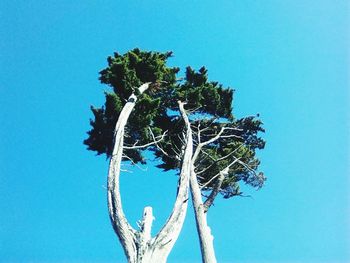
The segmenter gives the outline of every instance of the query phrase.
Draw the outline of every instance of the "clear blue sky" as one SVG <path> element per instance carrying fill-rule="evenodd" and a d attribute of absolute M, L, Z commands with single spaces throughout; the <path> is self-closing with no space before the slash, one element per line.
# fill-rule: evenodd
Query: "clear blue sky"
<path fill-rule="evenodd" d="M 210 78 L 236 88 L 234 114 L 239 117 L 259 113 L 265 124 L 267 145 L 261 154 L 262 168 L 268 177 L 267 185 L 258 192 L 246 189 L 254 198 L 219 199 L 209 214 L 209 221 L 214 235 L 218 262 L 262 263 L 270 262 L 295 263 L 331 263 L 350 262 L 349 118 L 350 58 L 349 46 L 350 10 L 348 1 L 337 0 L 193 1 L 51 1 L 1 1 L 0 38 L 1 59 L 0 86 L 0 262 L 125 262 L 123 252 L 110 225 L 106 205 L 105 184 L 108 164 L 105 159 L 85 150 L 82 142 L 89 128 L 90 104 L 100 106 L 104 100 L 103 91 L 108 88 L 98 83 L 98 71 L 106 66 L 106 57 L 115 51 L 124 52 L 132 48 L 163 51 L 172 50 L 176 56 L 169 63 L 183 67 L 190 65 L 196 67 L 207 66 Z M 141 216 L 143 205 L 153 205 L 156 219 L 154 228 L 159 229 L 170 211 L 175 195 L 176 179 L 175 175 L 159 175 L 157 170 L 150 168 L 146 176 L 137 170 L 134 174 L 125 174 L 121 180 L 122 194 L 128 219 L 133 223 Z M 182 233 L 169 258 L 169 263 L 201 261 L 191 205 Z"/>

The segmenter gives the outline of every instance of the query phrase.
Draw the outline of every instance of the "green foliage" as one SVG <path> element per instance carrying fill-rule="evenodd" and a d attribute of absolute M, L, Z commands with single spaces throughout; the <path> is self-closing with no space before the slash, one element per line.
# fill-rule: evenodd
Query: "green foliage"
<path fill-rule="evenodd" d="M 210 139 L 224 127 L 231 128 L 223 133 L 224 137 L 206 146 L 200 154 L 196 167 L 200 184 L 205 185 L 203 191 L 212 189 L 215 183 L 212 179 L 236 158 L 247 165 L 236 163 L 230 167 L 229 174 L 225 179 L 220 189 L 224 197 L 228 198 L 240 194 L 239 183 L 241 181 L 259 189 L 263 185 L 265 178 L 262 173 L 256 173 L 260 163 L 256 155 L 256 149 L 264 149 L 265 141 L 259 137 L 259 133 L 264 131 L 261 121 L 256 117 L 248 117 L 236 120 L 232 114 L 233 89 L 224 87 L 217 82 L 208 81 L 207 69 L 203 67 L 196 71 L 190 67 L 186 67 L 185 76 L 181 81 L 176 81 L 176 75 L 180 69 L 173 67 L 169 67 L 165 64 L 172 53 L 147 52 L 134 49 L 122 55 L 115 53 L 113 57 L 108 57 L 108 66 L 100 72 L 100 81 L 112 88 L 113 92 L 105 93 L 106 101 L 104 106 L 100 108 L 91 107 L 95 119 L 90 121 L 92 128 L 88 133 L 88 137 L 84 142 L 90 150 L 95 151 L 99 154 L 106 154 L 109 158 L 113 149 L 113 143 L 114 129 L 120 113 L 128 98 L 133 93 L 137 96 L 138 100 L 128 122 L 125 139 L 125 145 L 146 144 L 153 140 L 152 134 L 157 137 L 167 131 L 167 136 L 160 144 L 163 150 L 151 145 L 147 150 L 151 150 L 162 162 L 157 166 L 165 170 L 179 170 L 181 163 L 179 156 L 182 150 L 183 142 L 182 136 L 184 128 L 183 120 L 179 117 L 177 101 L 180 100 L 186 102 L 186 107 L 189 111 L 192 127 L 208 127 L 201 134 L 201 140 L 205 141 Z M 146 163 L 141 150 L 132 150 L 124 149 L 125 154 L 135 163 Z M 137 88 L 145 82 L 151 82 L 149 89 L 141 95 L 137 93 Z"/>
<path fill-rule="evenodd" d="M 91 109 L 94 115 L 95 119 L 93 120 L 90 119 L 90 124 L 92 128 L 88 133 L 89 137 L 83 143 L 88 146 L 88 150 L 96 151 L 98 155 L 99 154 L 106 153 L 108 157 L 112 154 L 113 148 L 113 139 L 115 124 L 119 117 L 120 112 L 123 106 L 123 104 L 120 98 L 117 94 L 113 93 L 107 93 L 106 91 L 105 95 L 106 101 L 104 107 L 98 108 L 91 106 Z"/>
<path fill-rule="evenodd" d="M 238 158 L 241 163 L 237 162 L 230 167 L 228 176 L 225 179 L 220 189 L 221 194 L 226 198 L 241 194 L 238 181 L 241 181 L 255 188 L 261 188 L 266 180 L 263 174 L 257 172 L 260 162 L 256 156 L 256 149 L 263 149 L 265 145 L 265 141 L 257 135 L 260 132 L 264 132 L 261 121 L 254 117 L 248 117 L 230 121 L 226 119 L 204 118 L 198 120 L 198 114 L 195 119 L 191 120 L 195 139 L 197 131 L 195 127 L 199 127 L 200 129 L 207 128 L 201 132 L 201 142 L 207 141 L 219 133 L 222 127 L 231 128 L 222 134 L 223 137 L 211 143 L 204 148 L 199 155 L 195 164 L 199 182 L 203 186 L 203 191 L 209 191 L 215 186 L 215 180 L 210 180 L 226 167 Z M 176 157 L 178 150 L 173 146 L 182 144 L 179 136 L 183 130 L 183 125 L 174 117 L 171 124 L 166 124 L 172 131 L 167 138 L 163 148 L 169 155 L 165 155 L 160 151 L 156 149 L 156 155 L 162 158 L 162 164 L 158 167 L 168 170 L 180 167 L 181 164 Z M 225 137 L 229 135 L 235 137 Z M 243 162 L 247 166 L 242 166 Z"/>
<path fill-rule="evenodd" d="M 216 175 L 231 163 L 238 159 L 239 161 L 234 164 L 230 167 L 228 175 L 221 186 L 220 191 L 226 198 L 241 194 L 238 182 L 242 181 L 251 186 L 257 188 L 261 188 L 266 180 L 263 174 L 256 172 L 260 163 L 256 156 L 256 149 L 263 149 L 265 145 L 265 141 L 258 137 L 258 133 L 264 131 L 261 122 L 253 117 L 250 117 L 232 121 L 228 123 L 217 123 L 213 128 L 206 131 L 207 133 L 215 131 L 216 135 L 221 127 L 235 128 L 236 130 L 223 133 L 224 137 L 210 144 L 199 156 L 199 162 L 196 168 L 199 172 L 209 167 L 205 172 L 200 174 L 199 182 L 205 186 L 202 190 L 209 190 L 214 186 L 215 181 L 208 183 L 212 177 Z M 235 137 L 225 137 L 225 134 L 235 135 Z"/>
<path fill-rule="evenodd" d="M 232 110 L 233 90 L 229 88 L 224 88 L 216 82 L 208 82 L 207 69 L 206 71 L 205 67 L 200 68 L 198 72 L 194 71 L 191 67 L 186 67 L 186 75 L 185 82 L 177 87 L 175 96 L 177 100 L 186 101 L 188 102 L 188 107 L 195 109 L 195 113 L 202 113 L 209 114 L 215 116 L 224 118 L 233 119 Z"/>
<path fill-rule="evenodd" d="M 172 52 L 161 53 L 157 52 L 144 52 L 137 49 L 130 51 L 123 55 L 116 53 L 114 55 L 107 58 L 108 63 L 108 67 L 100 71 L 100 82 L 112 86 L 115 93 L 120 95 L 120 97 L 126 100 L 137 87 L 146 82 L 159 83 L 174 83 L 175 81 L 176 73 L 180 70 L 177 68 L 166 67 L 166 61 L 172 54 Z"/>
<path fill-rule="evenodd" d="M 83 143 L 88 146 L 88 150 L 96 151 L 99 154 L 106 154 L 109 158 L 113 150 L 113 143 L 114 129 L 121 110 L 129 97 L 134 92 L 137 96 L 138 87 L 142 84 L 148 82 L 152 82 L 151 92 L 153 97 L 146 94 L 142 95 L 137 104 L 134 111 L 130 117 L 125 142 L 132 144 L 137 140 L 141 144 L 147 142 L 151 139 L 149 132 L 147 128 L 156 116 L 156 111 L 160 104 L 160 98 L 167 88 L 174 86 L 176 79 L 176 73 L 180 69 L 166 66 L 166 60 L 171 56 L 171 52 L 162 53 L 156 52 L 147 52 L 135 49 L 123 55 L 116 53 L 111 57 L 107 57 L 108 67 L 100 71 L 100 82 L 106 84 L 113 88 L 113 92 L 106 93 L 106 101 L 104 106 L 100 108 L 91 107 L 95 119 L 90 121 L 92 128 L 88 133 L 88 137 Z M 135 162 L 145 162 L 140 151 L 128 151 L 128 156 Z"/>

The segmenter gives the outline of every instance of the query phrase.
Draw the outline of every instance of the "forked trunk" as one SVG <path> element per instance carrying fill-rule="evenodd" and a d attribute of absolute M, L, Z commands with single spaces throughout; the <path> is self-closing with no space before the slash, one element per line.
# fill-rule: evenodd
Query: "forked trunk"
<path fill-rule="evenodd" d="M 176 200 L 171 214 L 164 226 L 154 238 L 151 237 L 151 229 L 153 218 L 151 207 L 146 207 L 140 225 L 140 230 L 135 230 L 128 222 L 122 208 L 119 185 L 120 168 L 122 159 L 124 132 L 127 121 L 135 105 L 137 98 L 133 93 L 123 108 L 121 112 L 115 128 L 114 147 L 112 156 L 110 161 L 108 177 L 108 188 L 107 192 L 109 213 L 112 225 L 123 247 L 126 256 L 129 263 L 165 263 L 168 256 L 179 234 L 182 227 L 187 209 L 188 192 L 192 153 L 193 149 L 192 142 L 192 132 L 189 126 L 186 127 L 186 138 L 187 144 L 184 152 L 182 169 L 180 173 L 178 190 Z M 139 87 L 139 93 L 142 94 L 149 86 L 149 82 Z M 187 118 L 181 102 L 179 102 L 179 106 L 183 119 Z"/>

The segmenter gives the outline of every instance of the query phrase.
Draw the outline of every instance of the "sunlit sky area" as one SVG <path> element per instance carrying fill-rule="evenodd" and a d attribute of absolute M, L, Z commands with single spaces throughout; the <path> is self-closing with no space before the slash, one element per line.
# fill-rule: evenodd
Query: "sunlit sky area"
<path fill-rule="evenodd" d="M 5 0 L 0 3 L 0 204 L 0 262 L 23 263 L 126 262 L 122 248 L 110 224 L 107 209 L 105 188 L 108 163 L 105 157 L 89 152 L 83 144 L 91 116 L 90 105 L 101 106 L 104 101 L 104 93 L 110 89 L 98 82 L 98 72 L 107 65 L 106 58 L 114 52 L 124 53 L 135 47 L 146 50 L 175 52 L 168 64 L 184 69 L 188 64 L 197 69 L 204 65 L 208 68 L 209 80 L 218 81 L 235 89 L 234 114 L 237 118 L 259 113 L 264 123 L 266 148 L 258 153 L 262 163 L 261 168 L 268 178 L 265 186 L 258 191 L 243 186 L 243 190 L 253 198 L 217 199 L 208 216 L 219 263 L 343 263 L 350 262 L 349 118 L 350 80 L 350 2 L 345 0 L 283 0 L 253 1 L 249 0 L 187 1 L 125 1 L 109 0 L 99 1 Z M 145 205 L 152 205 L 155 217 L 153 235 L 161 227 L 169 214 L 176 194 L 177 178 L 173 173 L 164 174 L 150 164 L 146 172 L 137 169 L 131 174 L 122 174 L 121 187 L 124 209 L 129 220 L 135 227 Z M 201 261 L 199 246 L 191 204 L 182 232 L 168 259 L 169 263 L 193 263 Z"/>

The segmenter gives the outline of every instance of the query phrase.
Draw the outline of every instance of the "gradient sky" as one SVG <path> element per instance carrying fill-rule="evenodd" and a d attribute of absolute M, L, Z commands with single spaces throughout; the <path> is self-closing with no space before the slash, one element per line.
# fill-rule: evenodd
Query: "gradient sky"
<path fill-rule="evenodd" d="M 106 66 L 106 57 L 116 51 L 122 53 L 135 47 L 148 50 L 173 51 L 175 56 L 168 63 L 182 67 L 189 65 L 197 68 L 205 64 L 209 71 L 209 78 L 235 88 L 234 114 L 238 117 L 259 113 L 266 129 L 267 148 L 260 152 L 263 170 L 268 178 L 266 186 L 259 191 L 244 188 L 253 198 L 218 199 L 209 213 L 208 219 L 214 236 L 218 262 L 262 263 L 271 262 L 345 263 L 350 261 L 349 120 L 350 55 L 349 48 L 350 8 L 347 0 L 295 0 L 165 1 L 75 1 L 1 0 L 0 39 L 1 59 L 0 84 L 0 262 L 125 262 L 125 257 L 109 222 L 106 204 L 106 177 L 108 164 L 104 157 L 95 157 L 94 153 L 86 151 L 82 143 L 89 128 L 90 105 L 100 106 L 104 101 L 103 91 L 109 88 L 98 83 L 98 71 Z M 123 174 L 121 181 L 122 195 L 126 214 L 133 225 L 140 218 L 144 205 L 152 205 L 156 219 L 153 233 L 160 228 L 170 211 L 176 192 L 177 178 L 172 174 L 162 175 L 150 166 L 147 173 L 137 170 L 132 174 Z M 191 205 L 183 230 L 169 258 L 170 263 L 200 262 L 200 254 Z"/>

